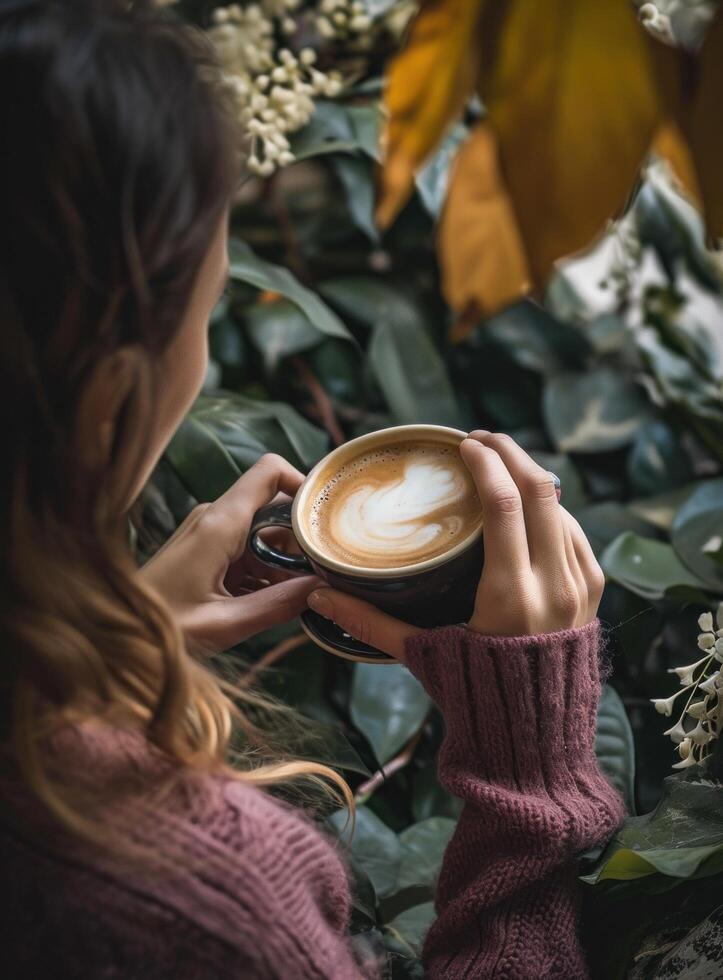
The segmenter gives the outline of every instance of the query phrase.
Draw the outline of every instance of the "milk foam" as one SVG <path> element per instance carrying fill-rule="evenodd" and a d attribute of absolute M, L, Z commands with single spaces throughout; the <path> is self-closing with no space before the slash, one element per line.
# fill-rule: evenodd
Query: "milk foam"
<path fill-rule="evenodd" d="M 455 450 L 444 446 L 410 447 L 377 451 L 350 463 L 325 483 L 312 506 L 312 526 L 319 536 L 321 548 L 336 557 L 354 564 L 391 567 L 413 563 L 443 552 L 455 543 L 453 539 L 473 530 L 479 524 L 479 504 L 470 478 Z"/>

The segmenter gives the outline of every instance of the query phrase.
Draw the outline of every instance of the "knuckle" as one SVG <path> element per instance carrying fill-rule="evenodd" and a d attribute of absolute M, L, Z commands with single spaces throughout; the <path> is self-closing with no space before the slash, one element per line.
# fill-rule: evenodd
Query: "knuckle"
<path fill-rule="evenodd" d="M 366 644 L 370 644 L 371 640 L 371 632 L 368 621 L 361 617 L 356 615 L 348 624 L 344 626 L 345 631 L 360 642 Z"/>
<path fill-rule="evenodd" d="M 556 497 L 555 487 L 551 477 L 543 471 L 539 471 L 529 475 L 524 482 L 524 492 L 533 499 L 544 500 Z"/>
<path fill-rule="evenodd" d="M 507 433 L 492 433 L 488 441 L 501 446 L 515 446 L 515 441 Z"/>
<path fill-rule="evenodd" d="M 588 586 L 591 593 L 599 600 L 604 590 L 606 582 L 605 576 L 599 564 L 595 562 L 588 575 Z"/>
<path fill-rule="evenodd" d="M 212 503 L 200 503 L 195 506 L 191 512 L 188 519 L 192 523 L 196 529 L 202 529 L 203 531 L 214 530 L 217 526 L 218 522 L 217 517 L 217 510 Z"/>
<path fill-rule="evenodd" d="M 495 511 L 502 514 L 518 514 L 521 510 L 521 498 L 519 492 L 516 487 L 506 484 L 503 484 L 491 487 L 488 496 L 488 502 Z"/>
<path fill-rule="evenodd" d="M 256 465 L 272 470 L 278 470 L 283 468 L 287 465 L 285 460 L 279 454 L 268 452 L 261 456 Z"/>
<path fill-rule="evenodd" d="M 580 598 L 576 588 L 571 583 L 567 583 L 555 592 L 552 603 L 555 611 L 567 616 L 574 616 L 578 613 L 580 606 Z"/>

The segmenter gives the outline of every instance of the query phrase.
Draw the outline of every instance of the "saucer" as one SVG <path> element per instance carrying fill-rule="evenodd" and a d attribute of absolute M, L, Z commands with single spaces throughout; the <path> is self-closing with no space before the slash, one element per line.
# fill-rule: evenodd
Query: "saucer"
<path fill-rule="evenodd" d="M 311 610 L 305 610 L 300 617 L 302 627 L 311 640 L 322 649 L 335 655 L 353 661 L 384 665 L 398 663 L 395 659 L 371 646 L 363 643 L 353 638 L 334 623 Z"/>

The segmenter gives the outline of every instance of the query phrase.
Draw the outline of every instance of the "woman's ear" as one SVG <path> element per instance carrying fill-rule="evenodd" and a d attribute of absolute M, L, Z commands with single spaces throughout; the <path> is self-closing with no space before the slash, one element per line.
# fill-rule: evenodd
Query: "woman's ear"
<path fill-rule="evenodd" d="M 76 455 L 80 465 L 90 470 L 104 469 L 110 465 L 118 445 L 121 427 L 125 428 L 128 423 L 128 408 L 140 396 L 147 393 L 149 365 L 146 353 L 138 346 L 128 345 L 108 355 L 95 365 L 83 388 L 77 404 L 75 429 Z"/>

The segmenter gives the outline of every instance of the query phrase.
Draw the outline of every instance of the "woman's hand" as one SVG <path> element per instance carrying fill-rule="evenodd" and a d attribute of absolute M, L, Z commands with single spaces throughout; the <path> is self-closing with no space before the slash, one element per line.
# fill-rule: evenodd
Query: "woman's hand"
<path fill-rule="evenodd" d="M 294 495 L 303 481 L 303 475 L 279 456 L 270 454 L 263 457 L 214 503 L 198 505 L 169 540 L 140 571 L 141 578 L 158 592 L 170 608 L 194 652 L 211 654 L 227 648 L 262 630 L 292 619 L 306 607 L 307 595 L 320 581 L 312 576 L 291 576 L 267 567 L 246 550 L 249 527 L 256 510 L 272 501 Z M 278 530 L 276 544 L 288 549 L 288 541 L 278 540 Z"/>
<path fill-rule="evenodd" d="M 469 628 L 487 635 L 535 635 L 584 625 L 595 619 L 605 579 L 579 523 L 559 504 L 550 474 L 537 465 L 509 436 L 476 430 L 461 445 L 460 452 L 476 484 L 481 503 L 484 522 L 485 561 Z M 405 640 L 421 630 L 383 613 L 360 600 L 331 589 L 319 589 L 309 595 L 309 606 L 335 622 L 351 635 L 403 661 Z"/>

